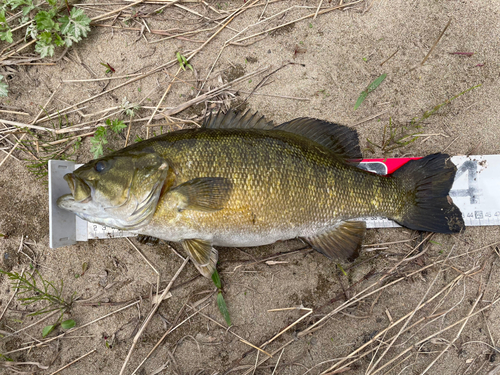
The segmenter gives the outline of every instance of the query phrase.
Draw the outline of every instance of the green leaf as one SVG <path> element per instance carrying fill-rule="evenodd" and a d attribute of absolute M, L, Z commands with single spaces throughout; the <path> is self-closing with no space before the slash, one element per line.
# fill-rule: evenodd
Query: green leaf
<path fill-rule="evenodd" d="M 4 355 L 0 353 L 0 359 L 4 359 L 2 360 L 13 362 L 13 360 L 11 358 Z"/>
<path fill-rule="evenodd" d="M 106 137 L 107 135 L 107 130 L 105 127 L 101 126 L 97 127 L 93 140 L 94 139 L 101 139 Z"/>
<path fill-rule="evenodd" d="M 52 33 L 48 31 L 44 31 L 46 32 L 42 32 L 39 36 L 39 41 L 45 44 L 51 44 L 52 40 Z"/>
<path fill-rule="evenodd" d="M 385 79 L 387 75 L 387 74 L 384 73 L 376 79 L 362 92 L 358 98 L 354 107 L 355 111 L 362 103 L 366 98 L 368 94 L 377 88 Z"/>
<path fill-rule="evenodd" d="M 49 326 L 45 326 L 42 331 L 42 337 L 44 338 L 52 332 L 56 327 L 56 325 L 47 325 Z"/>
<path fill-rule="evenodd" d="M 212 275 L 212 279 L 215 285 L 218 289 L 222 289 L 222 286 L 220 278 L 218 273 L 216 269 L 215 269 Z"/>
<path fill-rule="evenodd" d="M 69 329 L 70 329 L 76 326 L 76 322 L 72 319 L 69 319 L 62 322 L 61 323 L 61 327 L 66 330 Z"/>
<path fill-rule="evenodd" d="M 16 8 L 22 4 L 22 0 L 21 1 L 17 0 L 6 0 L 1 2 L 4 3 L 6 7 L 8 6 L 12 9 L 10 10 L 15 10 Z"/>
<path fill-rule="evenodd" d="M 54 34 L 54 44 L 59 47 L 64 45 L 65 43 L 64 41 L 59 34 L 55 33 Z"/>
<path fill-rule="evenodd" d="M 337 265 L 337 266 L 341 271 L 344 275 L 344 276 L 348 276 L 344 269 L 343 268 L 339 262 Z"/>
<path fill-rule="evenodd" d="M 231 326 L 231 321 L 228 309 L 224 299 L 222 293 L 219 292 L 217 298 L 217 303 L 218 307 L 224 318 L 228 326 Z"/>
<path fill-rule="evenodd" d="M 387 75 L 388 74 L 384 73 L 376 79 L 368 86 L 367 91 L 369 93 L 377 88 L 385 79 Z"/>
<path fill-rule="evenodd" d="M 32 4 L 28 4 L 28 6 L 22 8 L 22 13 L 24 16 L 28 15 L 29 12 L 35 8 L 34 4 L 30 3 Z"/>
<path fill-rule="evenodd" d="M 118 119 L 116 119 L 112 121 L 110 126 L 113 131 L 117 134 L 119 134 L 123 129 L 127 128 L 127 125 L 122 121 Z"/>
<path fill-rule="evenodd" d="M 35 47 L 35 51 L 40 54 L 41 57 L 43 58 L 47 56 L 53 57 L 52 56 L 54 55 L 55 47 L 55 46 L 51 44 L 47 44 L 39 40 L 36 44 Z"/>
<path fill-rule="evenodd" d="M 59 18 L 59 22 L 61 22 L 61 34 L 65 36 L 65 42 L 68 47 L 75 43 L 80 42 L 84 36 L 85 38 L 90 30 L 90 26 L 91 19 L 86 15 L 84 13 L 83 9 L 77 8 L 72 8 L 69 18 L 67 15 Z"/>
<path fill-rule="evenodd" d="M 56 24 L 54 20 L 52 19 L 53 15 L 49 12 L 43 11 L 39 11 L 35 16 L 35 20 L 37 27 L 37 29 L 41 31 L 44 30 L 51 30 L 55 28 Z"/>
<path fill-rule="evenodd" d="M 93 154 L 95 158 L 97 158 L 103 155 L 103 146 L 108 143 L 107 138 L 106 140 L 107 132 L 107 128 L 102 126 L 99 126 L 96 130 L 93 137 L 90 140 L 91 144 L 91 148 L 90 150 Z"/>
<path fill-rule="evenodd" d="M 33 38 L 31 39 L 36 39 L 38 35 L 38 31 L 34 22 L 32 22 L 27 26 L 25 36 L 25 40 L 29 37 Z"/>
<path fill-rule="evenodd" d="M 9 28 L 8 30 L 1 32 L 0 33 L 0 40 L 7 41 L 5 42 L 11 43 L 13 42 L 12 33 L 12 32 Z"/>
<path fill-rule="evenodd" d="M 108 143 L 107 140 L 104 139 L 100 140 L 95 139 L 95 137 L 93 138 L 91 138 L 91 143 L 92 145 L 90 151 L 93 153 L 94 157 L 94 158 L 98 158 L 104 154 L 103 149 L 103 145 Z"/>

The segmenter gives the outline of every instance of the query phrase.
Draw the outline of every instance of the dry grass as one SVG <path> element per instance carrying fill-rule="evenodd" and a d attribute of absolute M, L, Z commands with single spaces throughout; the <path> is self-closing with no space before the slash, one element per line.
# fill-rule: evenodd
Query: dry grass
<path fill-rule="evenodd" d="M 373 5 L 361 0 L 333 5 L 322 0 L 311 6 L 281 6 L 283 1 L 256 0 L 239 3 L 226 9 L 215 9 L 213 2 L 147 1 L 105 6 L 88 4 L 79 5 L 94 15 L 95 26 L 116 33 L 138 33 L 152 46 L 164 40 L 196 42 L 197 48 L 184 54 L 188 61 L 208 49 L 218 50 L 215 60 L 206 62 L 206 76 L 195 75 L 195 80 L 181 79 L 182 71 L 175 58 L 156 67 L 114 76 L 85 79 L 78 77 L 62 80 L 35 116 L 27 121 L 28 114 L 19 109 L 1 109 L 0 114 L 10 119 L 0 119 L 0 145 L 4 154 L 0 167 L 11 157 L 40 161 L 48 156 L 67 152 L 73 141 L 93 135 L 96 128 L 111 116 L 125 116 L 121 105 L 100 107 L 100 100 L 120 89 L 152 76 L 160 78 L 167 74 L 171 79 L 166 83 L 152 88 L 141 100 L 140 117 L 126 118 L 129 123 L 125 145 L 130 143 L 130 135 L 143 131 L 150 137 L 150 129 L 158 127 L 179 128 L 184 124 L 198 124 L 207 111 L 228 107 L 236 94 L 261 95 L 293 101 L 311 101 L 311 98 L 259 92 L 271 75 L 289 64 L 268 60 L 261 66 L 225 83 L 216 69 L 229 48 L 251 46 L 272 32 L 309 19 L 321 19 L 322 15 L 333 11 L 369 9 Z M 307 368 L 299 367 L 303 374 L 336 374 L 360 368 L 365 374 L 394 373 L 414 364 L 423 352 L 423 346 L 433 340 L 444 340 L 445 345 L 426 361 L 426 366 L 422 373 L 432 373 L 437 363 L 461 341 L 467 324 L 482 317 L 488 327 L 484 314 L 500 300 L 495 293 L 485 302 L 485 291 L 490 279 L 485 277 L 487 266 L 483 264 L 475 264 L 467 269 L 458 269 L 454 262 L 481 254 L 494 254 L 491 250 L 498 242 L 456 255 L 450 250 L 439 259 L 429 257 L 430 235 L 416 243 L 413 234 L 406 239 L 365 245 L 365 251 L 397 260 L 377 263 L 380 268 L 354 280 L 334 300 L 318 308 L 306 306 L 278 309 L 272 314 L 302 314 L 256 340 L 249 340 L 239 326 L 228 328 L 203 310 L 210 306 L 211 293 L 196 303 L 187 302 L 178 310 L 172 324 L 139 361 L 132 374 L 136 374 L 174 332 L 197 319 L 235 338 L 245 349 L 238 352 L 243 355 L 227 373 L 252 374 L 272 362 L 272 375 L 293 364 L 291 352 L 323 329 L 335 327 L 335 318 L 345 322 L 351 319 L 363 320 L 372 315 L 383 294 L 427 271 L 433 272 L 433 276 L 420 300 L 412 301 L 412 307 L 400 316 L 385 308 L 390 323 L 372 337 L 339 357 L 318 360 Z M 156 299 L 151 298 L 152 307 L 141 323 L 141 328 L 127 344 L 129 349 L 119 374 L 125 374 L 149 323 L 187 263 L 185 258 L 165 289 L 160 293 L 161 274 L 158 267 L 132 242 L 128 241 L 156 275 Z M 247 261 L 230 260 L 225 263 L 225 275 L 232 277 L 243 271 L 266 270 L 277 274 L 297 257 L 303 258 L 312 252 L 310 247 Z M 133 20 L 135 27 L 123 27 L 124 20 L 130 17 L 139 3 L 148 15 L 163 11 L 162 17 L 175 17 L 180 11 L 206 27 L 195 28 L 186 23 L 184 30 L 159 30 L 149 28 L 146 16 Z M 74 333 L 127 309 L 140 307 L 142 296 L 122 307 L 51 338 L 24 342 L 19 348 L 1 353 L 7 356 L 24 351 L 27 357 L 37 350 L 66 338 L 79 339 Z M 106 87 L 99 92 L 75 103 L 61 105 L 58 98 L 62 89 L 72 85 L 95 85 L 106 82 Z M 31 44 L 18 39 L 15 50 L 1 52 L 0 60 L 12 68 L 26 63 Z M 457 316 L 467 302 L 466 298 L 452 303 L 450 297 L 458 288 L 479 284 L 478 290 L 467 313 Z M 194 87 L 194 97 L 180 103 L 168 104 L 175 86 Z M 20 336 L 51 316 L 47 316 L 20 329 L 11 331 L 6 337 Z M 84 119 L 77 124 L 65 123 L 60 127 L 53 127 L 50 123 L 65 116 Z M 239 24 L 245 13 L 258 7 L 260 16 L 249 23 Z M 160 371 L 176 366 L 175 349 L 169 355 Z M 385 115 L 389 108 L 358 120 L 358 125 Z M 54 374 L 95 353 L 94 349 L 56 370 Z M 78 55 L 69 50 L 60 57 L 79 65 Z M 21 370 L 24 366 L 37 366 L 44 369 L 39 362 L 3 364 Z M 444 29 L 420 64 L 424 64 L 438 44 L 450 23 Z M 199 104 L 204 108 L 195 116 L 189 116 L 183 111 Z M 351 311 L 365 305 L 371 307 L 368 315 L 354 315 Z M 162 93 L 149 107 L 141 104 L 154 92 Z M 480 343 L 496 349 L 495 334 L 488 329 L 491 343 Z M 405 244 L 413 245 L 403 256 L 393 256 L 394 252 L 401 252 Z M 379 65 L 393 62 L 399 48 Z M 439 288 L 444 272 L 454 274 Z M 253 78 L 256 82 L 248 90 L 248 81 Z M 417 267 L 424 258 L 432 262 Z M 10 306 L 10 300 L 4 308 L 1 319 Z M 354 264 L 351 269 L 354 273 L 361 264 Z M 477 344 L 475 339 L 461 345 Z M 108 88 L 109 82 L 121 82 Z M 478 372 L 485 364 L 477 364 Z M 445 317 L 452 322 L 443 324 Z"/>

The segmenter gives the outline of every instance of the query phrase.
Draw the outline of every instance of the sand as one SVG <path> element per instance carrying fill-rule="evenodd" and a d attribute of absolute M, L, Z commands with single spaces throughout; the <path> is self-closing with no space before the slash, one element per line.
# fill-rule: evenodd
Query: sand
<path fill-rule="evenodd" d="M 428 236 L 405 229 L 370 229 L 365 240 L 366 248 L 356 263 L 341 263 L 346 273 L 319 253 L 304 250 L 265 261 L 273 255 L 302 248 L 304 244 L 296 240 L 258 248 L 220 249 L 219 270 L 233 324 L 229 331 L 217 307 L 215 289 L 189 262 L 173 284 L 172 297 L 163 301 L 134 349 L 124 373 L 130 375 L 164 334 L 182 322 L 168 335 L 139 370 L 137 374 L 213 374 L 217 373 L 296 374 L 320 374 L 352 353 L 353 358 L 338 365 L 347 374 L 442 374 L 487 374 L 499 365 L 495 349 L 500 336 L 498 296 L 500 277 L 497 245 L 500 241 L 499 227 L 470 228 L 458 235 L 434 235 L 418 249 L 417 244 Z M 418 156 L 445 151 L 452 155 L 498 153 L 500 138 L 499 72 L 500 50 L 500 3 L 489 1 L 365 1 L 297 22 L 240 43 L 249 45 L 228 45 L 217 58 L 225 42 L 245 28 L 242 38 L 314 13 L 320 1 L 269 1 L 264 18 L 295 6 L 270 21 L 256 26 L 267 2 L 262 0 L 259 5 L 240 14 L 189 61 L 196 72 L 181 70 L 177 77 L 185 82 L 174 83 L 159 109 L 174 108 L 197 94 L 195 78 L 203 79 L 212 70 L 204 89 L 211 89 L 268 66 L 266 71 L 234 85 L 234 97 L 227 93 L 174 115 L 178 118 L 200 120 L 207 106 L 248 108 L 278 123 L 307 115 L 355 127 L 358 131 L 365 157 Z M 31 156 L 17 149 L 0 168 L 0 234 L 3 271 L 32 272 L 33 265 L 49 281 L 64 280 L 64 296 L 75 293 L 79 300 L 63 319 L 74 319 L 78 327 L 129 305 L 123 310 L 37 348 L 14 351 L 40 339 L 43 326 L 57 322 L 57 315 L 0 341 L 0 352 L 17 362 L 38 362 L 44 369 L 31 365 L 18 365 L 23 371 L 49 374 L 90 351 L 89 355 L 62 371 L 66 374 L 118 374 L 132 345 L 134 335 L 151 309 L 150 294 L 156 290 L 157 274 L 125 239 L 93 240 L 57 249 L 49 249 L 48 203 L 46 178 L 37 179 L 26 167 L 34 162 Z M 45 110 L 51 114 L 127 82 L 123 79 L 70 83 L 62 81 L 110 77 L 100 63 L 109 63 L 119 76 L 148 71 L 175 59 L 177 50 L 186 56 L 207 41 L 217 29 L 216 24 L 178 7 L 168 7 L 156 14 L 159 4 L 142 4 L 132 9 L 140 14 L 128 26 L 140 29 L 144 19 L 151 30 L 175 29 L 174 34 L 197 28 L 214 28 L 195 35 L 148 44 L 166 36 L 93 26 L 89 36 L 52 65 L 11 66 L 1 74 L 9 77 L 10 94 L 0 107 L 26 112 L 29 116 L 0 113 L 1 119 L 30 123 L 55 92 Z M 83 116 L 121 105 L 125 97 L 131 104 L 144 100 L 135 118 L 150 117 L 180 66 L 176 64 L 78 106 L 79 111 L 38 125 L 46 127 L 74 125 L 99 118 Z M 45 304 L 24 306 L 17 297 L 8 305 L 14 290 L 6 276 L 0 276 L 0 312 L 7 308 L 0 322 L 3 336 L 41 320 L 43 316 L 28 316 Z M 167 244 L 143 245 L 133 241 L 160 272 L 163 289 L 183 263 Z M 425 134 L 407 146 L 395 148 L 382 133 L 391 123 L 398 132 L 393 141 L 404 135 Z M 361 92 L 384 72 L 387 79 L 354 111 L 354 105 Z M 72 157 L 81 163 L 91 159 L 89 136 Z M 244 1 L 207 2 L 221 12 L 244 6 Z M 194 2 L 179 3 L 213 20 L 217 13 Z M 132 125 L 130 140 L 146 136 L 145 121 Z M 263 348 L 272 358 L 248 345 L 261 346 L 291 324 L 291 328 Z M 109 148 L 123 148 L 124 137 L 109 135 Z M 87 11 L 92 17 L 120 6 L 115 4 Z M 428 116 L 424 114 L 468 89 L 478 85 Z M 355 296 L 363 297 L 346 307 L 341 304 Z M 337 2 L 324 0 L 322 7 L 335 7 Z M 186 125 L 174 124 L 162 130 L 174 130 Z M 50 139 L 42 132 L 37 132 L 42 143 Z M 48 338 L 65 332 L 60 326 Z M 79 134 L 92 131 L 102 120 Z M 163 115 L 152 123 L 166 123 Z M 318 327 L 305 331 L 327 316 Z M 454 52 L 473 52 L 472 57 Z M 269 309 L 297 308 L 273 312 Z M 11 147 L 1 140 L 0 147 Z"/>

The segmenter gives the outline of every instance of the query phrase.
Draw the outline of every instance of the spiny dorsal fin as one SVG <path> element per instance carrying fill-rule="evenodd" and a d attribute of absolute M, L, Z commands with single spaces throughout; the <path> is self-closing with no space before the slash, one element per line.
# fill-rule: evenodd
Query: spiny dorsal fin
<path fill-rule="evenodd" d="M 323 232 L 315 236 L 304 238 L 314 249 L 330 258 L 338 258 L 342 260 L 347 260 L 351 261 L 355 259 L 359 256 L 359 252 L 366 230 L 366 222 L 362 221 L 344 221 L 334 227 Z"/>
<path fill-rule="evenodd" d="M 202 275 L 210 279 L 212 275 L 215 270 L 218 259 L 218 254 L 217 250 L 213 248 L 211 244 L 207 241 L 198 239 L 186 239 L 181 242 L 184 249 L 186 251 L 196 267 Z"/>
<path fill-rule="evenodd" d="M 282 124 L 275 128 L 276 129 L 294 133 L 308 138 L 326 147 L 345 160 L 362 159 L 362 156 L 357 132 L 349 127 L 317 119 L 309 118 L 298 118 Z"/>
<path fill-rule="evenodd" d="M 219 112 L 215 115 L 210 114 L 204 121 L 203 127 L 214 129 L 274 129 L 273 121 L 267 122 L 264 116 L 260 116 L 257 111 L 252 115 L 249 109 L 244 114 L 243 112 L 237 113 L 231 110 L 226 113 Z"/>

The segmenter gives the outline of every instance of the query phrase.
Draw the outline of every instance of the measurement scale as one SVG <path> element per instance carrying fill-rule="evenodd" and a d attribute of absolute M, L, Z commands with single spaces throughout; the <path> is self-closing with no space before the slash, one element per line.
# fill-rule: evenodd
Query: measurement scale
<path fill-rule="evenodd" d="M 450 159 L 458 167 L 454 182 L 449 194 L 460 209 L 466 226 L 483 226 L 500 225 L 500 155 L 474 155 L 470 156 L 454 156 Z M 69 194 L 70 190 L 63 176 L 73 171 L 82 165 L 69 161 L 49 160 L 49 207 L 50 229 L 50 248 L 56 248 L 74 244 L 79 241 L 88 241 L 88 239 L 99 239 L 136 236 L 135 234 L 93 223 L 81 219 L 71 212 L 59 208 L 56 203 L 58 198 L 65 194 Z M 407 162 L 416 158 L 389 158 L 385 159 L 365 159 L 359 164 L 360 168 L 383 175 L 392 173 Z M 381 228 L 400 227 L 397 223 L 382 217 L 367 217 L 359 219 L 366 220 L 367 228 Z"/>

